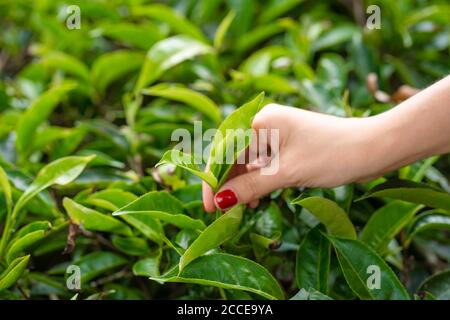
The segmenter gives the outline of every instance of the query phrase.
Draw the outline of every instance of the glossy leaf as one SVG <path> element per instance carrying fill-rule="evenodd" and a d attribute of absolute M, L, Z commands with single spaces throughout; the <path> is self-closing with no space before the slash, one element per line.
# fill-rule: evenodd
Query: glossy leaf
<path fill-rule="evenodd" d="M 51 88 L 36 99 L 32 103 L 20 118 L 17 125 L 16 134 L 17 134 L 16 143 L 19 152 L 25 152 L 30 143 L 33 139 L 34 134 L 39 125 L 43 123 L 50 115 L 54 109 L 67 94 L 67 93 L 75 88 L 75 83 L 65 83 Z"/>
<path fill-rule="evenodd" d="M 0 275 L 0 291 L 7 289 L 14 285 L 17 281 L 22 275 L 25 271 L 30 257 L 30 255 L 20 257 L 11 262 L 6 269 Z"/>
<path fill-rule="evenodd" d="M 125 237 L 113 236 L 112 241 L 113 245 L 120 250 L 125 253 L 129 255 L 136 256 L 143 256 L 147 254 L 150 250 L 145 239 L 137 237 Z"/>
<path fill-rule="evenodd" d="M 400 201 L 393 201 L 377 210 L 373 213 L 363 230 L 361 236 L 361 241 L 366 243 L 379 254 L 384 255 L 389 243 L 411 220 L 421 207 L 417 205 Z"/>
<path fill-rule="evenodd" d="M 407 231 L 406 245 L 409 245 L 416 235 L 422 232 L 429 230 L 450 230 L 450 218 L 449 214 L 441 210 L 431 210 L 423 213 L 418 216 L 411 222 L 410 226 Z"/>
<path fill-rule="evenodd" d="M 180 272 L 190 263 L 207 252 L 208 251 L 217 247 L 233 237 L 237 232 L 243 216 L 243 205 L 237 205 L 225 213 L 206 228 L 186 250 L 180 259 L 179 266 Z"/>
<path fill-rule="evenodd" d="M 144 87 L 151 84 L 161 77 L 167 70 L 184 61 L 192 58 L 196 56 L 205 54 L 212 53 L 213 49 L 207 45 L 192 38 L 180 35 L 181 36 L 174 36 L 160 41 L 151 47 L 148 51 L 135 88 L 135 93 L 139 93 Z"/>
<path fill-rule="evenodd" d="M 142 53 L 128 50 L 118 50 L 113 52 L 103 54 L 99 58 L 94 61 L 90 75 L 92 82 L 99 91 L 100 92 L 104 92 L 109 85 L 115 81 L 136 70 L 141 66 L 145 56 Z"/>
<path fill-rule="evenodd" d="M 262 106 L 264 97 L 264 93 L 260 93 L 257 97 L 243 105 L 228 116 L 220 125 L 211 145 L 210 156 L 210 164 L 209 171 L 216 177 L 219 182 L 217 188 L 223 183 L 232 165 L 242 152 L 250 144 L 250 137 L 244 137 L 245 143 L 240 146 L 241 150 L 235 150 L 235 146 L 234 139 L 229 139 L 231 131 L 231 136 L 234 136 L 238 134 L 238 130 L 250 130 L 252 119 Z M 226 157 L 230 148 L 233 152 L 233 157 L 234 161 L 227 161 Z"/>
<path fill-rule="evenodd" d="M 12 207 L 12 194 L 11 187 L 9 181 L 9 179 L 6 173 L 2 167 L 0 165 L 0 184 L 1 190 L 5 199 L 8 214 L 11 213 Z"/>
<path fill-rule="evenodd" d="M 298 291 L 290 300 L 333 300 L 332 298 L 312 288 L 308 289 L 310 290 L 306 290 L 303 288 Z"/>
<path fill-rule="evenodd" d="M 308 210 L 312 214 L 321 222 L 325 225 L 329 233 L 336 236 L 352 239 L 356 239 L 356 233 L 354 227 L 347 214 L 333 201 L 323 198 L 314 196 L 306 198 L 300 197 L 290 202 L 293 204 L 297 204 Z"/>
<path fill-rule="evenodd" d="M 40 63 L 49 68 L 58 69 L 75 76 L 85 81 L 89 81 L 89 71 L 87 67 L 84 63 L 73 56 L 67 54 L 62 52 L 53 52 L 45 54 L 41 59 Z"/>
<path fill-rule="evenodd" d="M 111 270 L 119 267 L 127 263 L 127 260 L 121 256 L 117 254 L 109 252 L 99 251 L 101 252 L 94 252 L 84 256 L 73 262 L 80 268 L 81 280 L 81 284 L 82 286 L 91 280 Z"/>
<path fill-rule="evenodd" d="M 33 183 L 29 186 L 18 200 L 14 209 L 17 212 L 31 199 L 40 192 L 53 184 L 62 185 L 66 185 L 78 177 L 87 165 L 93 158 L 93 156 L 83 157 L 71 156 L 69 157 L 61 158 L 49 164 L 40 170 Z"/>
<path fill-rule="evenodd" d="M 329 266 L 330 268 L 330 243 L 326 237 L 321 232 L 319 227 L 315 227 L 309 231 L 301 243 L 297 252 L 296 263 L 296 280 L 298 288 L 313 288 L 323 293 L 327 293 Z"/>
<path fill-rule="evenodd" d="M 331 29 L 331 30 L 326 32 L 317 39 L 313 44 L 312 49 L 315 51 L 323 50 L 331 48 L 351 40 L 354 35 L 358 33 L 358 29 L 351 25 L 341 25 Z"/>
<path fill-rule="evenodd" d="M 222 47 L 226 34 L 228 30 L 236 15 L 235 11 L 230 11 L 225 17 L 219 25 L 216 31 L 214 39 L 214 48 L 219 51 Z"/>
<path fill-rule="evenodd" d="M 180 228 L 195 229 L 202 230 L 206 227 L 202 220 L 192 218 L 184 214 L 174 214 L 161 211 L 150 210 L 136 211 L 132 211 L 134 210 L 129 211 L 125 210 L 126 211 L 118 211 L 113 214 L 116 215 L 133 215 L 133 217 L 150 217 L 171 224 Z"/>
<path fill-rule="evenodd" d="M 209 98 L 206 96 L 193 90 L 179 86 L 176 86 L 164 84 L 159 84 L 152 87 L 142 90 L 142 94 L 160 97 L 181 102 L 190 106 L 208 116 L 212 120 L 217 123 L 219 123 L 221 119 L 219 107 Z"/>
<path fill-rule="evenodd" d="M 176 33 L 184 34 L 197 39 L 201 41 L 206 41 L 204 36 L 200 30 L 186 18 L 169 7 L 162 4 L 153 4 L 145 6 L 137 6 L 133 7 L 132 12 L 135 15 L 142 16 L 146 16 L 151 18 L 168 24 L 171 29 Z"/>
<path fill-rule="evenodd" d="M 196 165 L 196 161 L 195 157 L 190 155 L 174 149 L 175 150 L 170 150 L 165 153 L 161 159 L 155 166 L 156 167 L 165 164 L 169 163 L 180 167 L 187 170 L 193 174 L 197 176 L 203 180 L 207 183 L 214 189 L 217 187 L 217 179 L 210 171 L 204 172 Z"/>
<path fill-rule="evenodd" d="M 252 261 L 242 257 L 221 253 L 202 256 L 188 265 L 182 271 L 178 273 L 178 268 L 173 269 L 167 273 L 159 277 L 151 277 L 151 279 L 160 282 L 175 282 L 192 283 L 217 287 L 227 289 L 243 290 L 249 292 L 257 294 L 268 299 L 283 299 L 284 295 L 283 291 L 273 276 L 262 266 Z"/>
<path fill-rule="evenodd" d="M 133 265 L 133 273 L 136 275 L 140 276 L 153 277 L 158 277 L 160 274 L 159 269 L 160 257 L 158 256 L 154 256 L 156 257 L 151 257 L 140 260 Z"/>
<path fill-rule="evenodd" d="M 441 272 L 433 275 L 424 280 L 424 281 L 419 287 L 419 292 L 424 291 L 429 292 L 434 295 L 437 299 L 442 300 L 450 300 L 450 270 L 446 270 Z"/>
<path fill-rule="evenodd" d="M 113 213 L 114 215 L 126 211 L 131 211 L 134 213 L 121 214 L 120 217 L 143 233 L 148 238 L 160 244 L 163 240 L 164 231 L 159 219 L 155 218 L 155 215 L 147 214 L 142 211 L 148 211 L 161 212 L 174 215 L 178 214 L 183 211 L 183 207 L 180 201 L 166 192 L 158 192 L 150 192 L 140 197 L 134 201 L 122 207 Z"/>
<path fill-rule="evenodd" d="M 343 273 L 347 282 L 350 287 L 358 297 L 364 300 L 409 300 L 410 298 L 407 292 L 395 274 L 385 262 L 371 249 L 363 243 L 357 240 L 339 238 L 332 236 L 327 236 L 331 242 L 335 250 Z M 375 275 L 375 277 L 380 277 L 380 285 L 379 289 L 368 285 L 372 281 L 369 277 L 374 275 L 369 268 L 373 266 L 379 268 L 380 273 Z"/>
<path fill-rule="evenodd" d="M 95 193 L 91 195 L 83 201 L 86 203 L 97 206 L 106 210 L 115 211 L 131 202 L 135 201 L 138 197 L 132 193 L 119 189 L 106 189 Z"/>
<path fill-rule="evenodd" d="M 84 229 L 95 231 L 101 231 L 108 232 L 125 235 L 132 235 L 131 229 L 121 221 L 110 216 L 88 208 L 83 206 L 68 198 L 64 198 L 63 205 L 69 216 L 72 222 L 77 224 L 81 224 Z"/>
<path fill-rule="evenodd" d="M 382 184 L 376 186 L 367 193 L 357 200 L 359 201 L 371 197 L 381 197 L 392 198 L 425 205 L 434 208 L 441 208 L 450 211 L 450 194 L 444 191 L 426 184 L 403 180 L 390 180 Z"/>
<path fill-rule="evenodd" d="M 38 230 L 29 233 L 12 241 L 7 250 L 6 255 L 6 260 L 8 264 L 19 256 L 23 252 L 31 246 L 37 242 L 45 237 L 45 230 Z"/>

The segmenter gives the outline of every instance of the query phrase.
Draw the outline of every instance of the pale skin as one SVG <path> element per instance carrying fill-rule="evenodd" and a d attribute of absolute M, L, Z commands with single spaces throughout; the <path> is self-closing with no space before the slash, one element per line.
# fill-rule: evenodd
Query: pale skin
<path fill-rule="evenodd" d="M 261 165 L 235 165 L 232 169 L 229 178 L 216 195 L 222 191 L 229 190 L 236 196 L 238 203 L 247 204 L 251 207 L 256 207 L 260 198 L 277 189 L 291 187 L 313 187 L 330 188 L 353 182 L 366 181 L 430 156 L 450 153 L 450 75 L 434 84 L 388 111 L 378 115 L 364 118 L 341 118 L 277 104 L 266 105 L 253 119 L 252 126 L 255 131 L 262 129 L 279 129 L 280 140 L 279 153 L 279 169 L 275 175 L 261 175 L 261 166 L 268 163 L 263 161 Z M 209 186 L 203 183 L 203 197 L 204 207 L 207 212 L 214 212 L 218 206 L 217 198 Z"/>

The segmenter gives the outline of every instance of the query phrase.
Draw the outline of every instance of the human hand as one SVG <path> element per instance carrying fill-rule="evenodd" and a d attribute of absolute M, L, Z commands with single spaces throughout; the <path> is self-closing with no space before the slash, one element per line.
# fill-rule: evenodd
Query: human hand
<path fill-rule="evenodd" d="M 232 167 L 227 181 L 215 195 L 210 187 L 204 182 L 203 187 L 203 199 L 205 211 L 212 212 L 217 208 L 226 209 L 238 203 L 246 203 L 252 207 L 256 207 L 261 197 L 277 189 L 296 186 L 311 187 L 332 187 L 359 180 L 363 180 L 376 175 L 383 169 L 376 165 L 373 154 L 377 151 L 373 147 L 374 137 L 372 127 L 376 126 L 376 121 L 371 118 L 342 118 L 275 104 L 268 104 L 253 118 L 252 127 L 256 132 L 264 128 L 269 132 L 274 129 L 279 129 L 278 169 L 273 175 L 262 174 L 263 167 L 269 165 L 270 160 L 258 158 L 255 163 L 247 164 L 236 164 Z"/>

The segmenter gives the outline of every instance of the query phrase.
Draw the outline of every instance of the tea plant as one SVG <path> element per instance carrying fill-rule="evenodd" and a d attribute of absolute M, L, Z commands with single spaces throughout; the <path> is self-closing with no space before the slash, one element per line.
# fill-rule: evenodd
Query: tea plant
<path fill-rule="evenodd" d="M 412 164 L 377 180 L 329 189 L 290 188 L 273 192 L 254 209 L 239 204 L 225 213 L 207 214 L 202 207 L 201 184 L 203 180 L 217 191 L 227 178 L 232 165 L 223 158 L 230 153 L 236 161 L 251 142 L 247 138 L 237 151 L 230 148 L 235 138 L 226 135 L 227 129 L 249 129 L 256 113 L 267 103 L 275 102 L 345 117 L 362 117 L 383 112 L 406 98 L 404 92 L 422 88 L 450 73 L 448 16 L 450 11 L 447 1 L 372 1 L 382 9 L 381 30 L 364 29 L 365 12 L 346 6 L 345 2 L 296 0 L 258 1 L 209 0 L 131 1 L 72 1 L 80 7 L 81 29 L 68 30 L 66 1 L 1 1 L 0 72 L 0 298 L 5 299 L 374 299 L 449 299 L 450 164 L 448 156 L 434 157 Z M 203 155 L 179 151 L 171 136 L 178 128 L 194 134 L 196 121 L 201 121 L 202 130 L 219 129 L 210 145 L 210 164 L 196 162 Z"/>

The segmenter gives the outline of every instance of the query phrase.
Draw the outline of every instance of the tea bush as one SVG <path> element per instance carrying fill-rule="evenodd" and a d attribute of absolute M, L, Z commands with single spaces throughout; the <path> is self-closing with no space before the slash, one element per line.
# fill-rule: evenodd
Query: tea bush
<path fill-rule="evenodd" d="M 191 163 L 198 154 L 182 154 L 173 149 L 172 132 L 182 127 L 193 133 L 195 121 L 202 121 L 202 129 L 249 128 L 253 116 L 264 104 L 275 102 L 341 116 L 363 117 L 383 112 L 421 88 L 450 73 L 449 44 L 449 1 L 376 0 L 353 6 L 351 1 L 270 0 L 172 0 L 157 2 L 141 0 L 93 1 L 0 0 L 0 189 L 0 298 L 5 299 L 428 299 L 450 299 L 450 187 L 448 183 L 450 164 L 448 156 L 433 157 L 413 164 L 368 183 L 352 184 L 330 189 L 291 188 L 270 193 L 255 210 L 239 205 L 222 215 L 204 213 L 201 198 L 201 179 L 217 189 L 226 178 L 229 166 L 212 162 L 210 171 Z M 367 5 L 376 4 L 381 10 L 381 29 L 366 29 Z M 224 139 L 216 138 L 212 148 L 223 148 Z"/>

